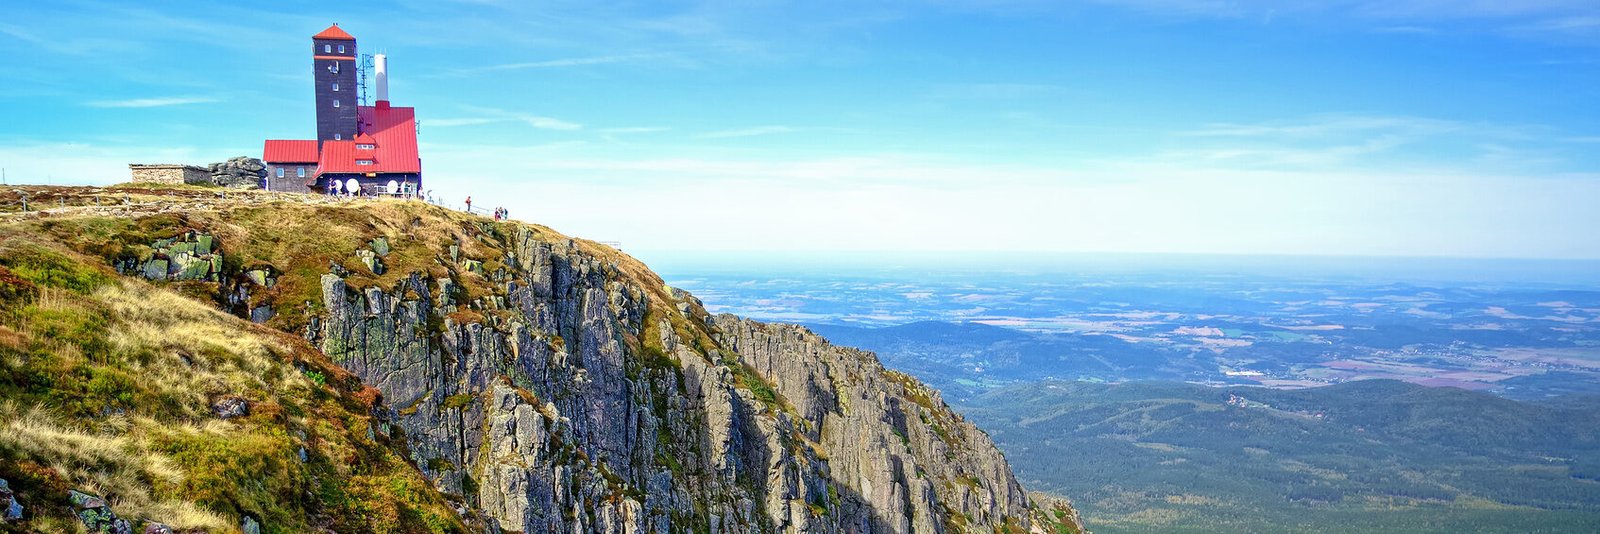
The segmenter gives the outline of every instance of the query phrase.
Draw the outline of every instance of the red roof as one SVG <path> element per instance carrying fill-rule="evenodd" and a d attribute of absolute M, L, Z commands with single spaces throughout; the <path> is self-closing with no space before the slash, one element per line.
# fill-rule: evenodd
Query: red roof
<path fill-rule="evenodd" d="M 338 40 L 344 40 L 355 41 L 354 37 L 341 29 L 335 24 L 313 36 L 313 39 Z"/>
<path fill-rule="evenodd" d="M 358 117 L 363 126 L 363 133 L 351 140 L 323 141 L 317 173 L 420 173 L 420 159 L 418 154 L 414 108 L 407 107 L 358 106 Z M 357 145 L 373 145 L 372 149 L 360 149 Z M 371 162 L 363 165 L 361 161 Z"/>
<path fill-rule="evenodd" d="M 318 161 L 317 141 L 313 140 L 266 140 L 262 159 L 271 163 L 310 163 Z"/>

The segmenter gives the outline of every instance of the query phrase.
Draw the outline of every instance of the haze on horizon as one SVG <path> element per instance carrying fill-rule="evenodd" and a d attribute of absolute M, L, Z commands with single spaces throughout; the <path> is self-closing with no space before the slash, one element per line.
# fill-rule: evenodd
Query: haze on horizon
<path fill-rule="evenodd" d="M 575 235 L 648 250 L 1005 251 L 1284 254 L 1600 259 L 1600 5 L 1591 1 L 1481 2 L 1318 0 L 1288 6 L 1257 0 L 1104 0 L 1065 6 L 1034 0 L 787 3 L 665 2 L 617 6 L 477 0 L 331 8 L 303 1 L 254 6 L 166 1 L 157 8 L 107 2 L 5 3 L 0 37 L 0 163 L 11 183 L 106 184 L 125 181 L 129 162 L 205 163 L 239 155 L 260 156 L 261 139 L 307 137 L 312 115 L 308 36 L 335 21 L 358 38 L 364 51 L 390 54 L 392 100 L 419 110 L 425 182 L 441 197 L 507 207 L 515 217 Z"/>

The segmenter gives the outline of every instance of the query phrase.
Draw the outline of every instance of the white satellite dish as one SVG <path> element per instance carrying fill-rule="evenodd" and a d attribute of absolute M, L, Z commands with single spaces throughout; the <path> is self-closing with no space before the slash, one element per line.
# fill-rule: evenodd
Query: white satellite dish
<path fill-rule="evenodd" d="M 396 195 L 399 191 L 399 183 L 394 180 L 390 180 L 387 184 L 387 190 L 390 195 Z"/>
<path fill-rule="evenodd" d="M 345 185 L 347 190 L 353 194 L 358 193 L 360 189 L 360 186 L 357 180 L 353 178 L 347 180 Z"/>
<path fill-rule="evenodd" d="M 332 180 L 330 185 L 333 191 L 337 192 L 342 191 L 343 185 L 341 181 L 336 180 Z"/>

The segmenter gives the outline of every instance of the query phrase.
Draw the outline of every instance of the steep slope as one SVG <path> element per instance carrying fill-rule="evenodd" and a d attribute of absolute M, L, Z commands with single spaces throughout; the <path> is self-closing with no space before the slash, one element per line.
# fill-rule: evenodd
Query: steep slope
<path fill-rule="evenodd" d="M 888 372 L 868 353 L 833 347 L 803 329 L 708 315 L 693 297 L 670 288 L 640 263 L 614 250 L 531 225 L 498 223 L 415 202 L 336 202 L 321 198 L 174 190 L 30 190 L 35 197 L 57 195 L 68 206 L 46 215 L 10 215 L 4 228 L 13 239 L 53 242 L 99 257 L 122 273 L 152 279 L 233 313 L 301 336 L 382 395 L 376 414 L 392 424 L 388 439 L 403 440 L 413 465 L 445 495 L 461 500 L 506 531 L 912 532 L 997 531 L 1075 532 L 1082 527 L 1067 503 L 1028 499 L 989 440 L 943 405 L 937 394 L 904 375 Z M 105 196 L 125 196 L 120 206 L 76 206 Z"/>
<path fill-rule="evenodd" d="M 25 522 L 0 522 L 0 531 L 73 532 L 82 526 L 73 513 L 87 513 L 109 529 L 113 518 L 99 506 L 69 507 L 69 490 L 105 498 L 111 511 L 142 533 L 149 523 L 214 532 L 231 532 L 251 523 L 266 526 L 266 532 L 306 532 L 324 528 L 340 532 L 461 532 L 467 529 L 453 508 L 406 460 L 404 442 L 383 431 L 388 425 L 372 415 L 378 393 L 334 365 L 303 340 L 232 317 L 202 303 L 136 280 L 120 279 L 99 260 L 55 247 L 12 222 L 0 227 L 0 473 L 23 508 Z"/>

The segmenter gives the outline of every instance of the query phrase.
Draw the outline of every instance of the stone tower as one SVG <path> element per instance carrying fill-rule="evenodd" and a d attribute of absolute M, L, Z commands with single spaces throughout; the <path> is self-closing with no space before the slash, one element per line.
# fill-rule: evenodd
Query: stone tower
<path fill-rule="evenodd" d="M 313 64 L 318 145 L 328 140 L 353 140 L 358 133 L 358 123 L 357 54 L 355 38 L 335 24 L 313 36 Z"/>

